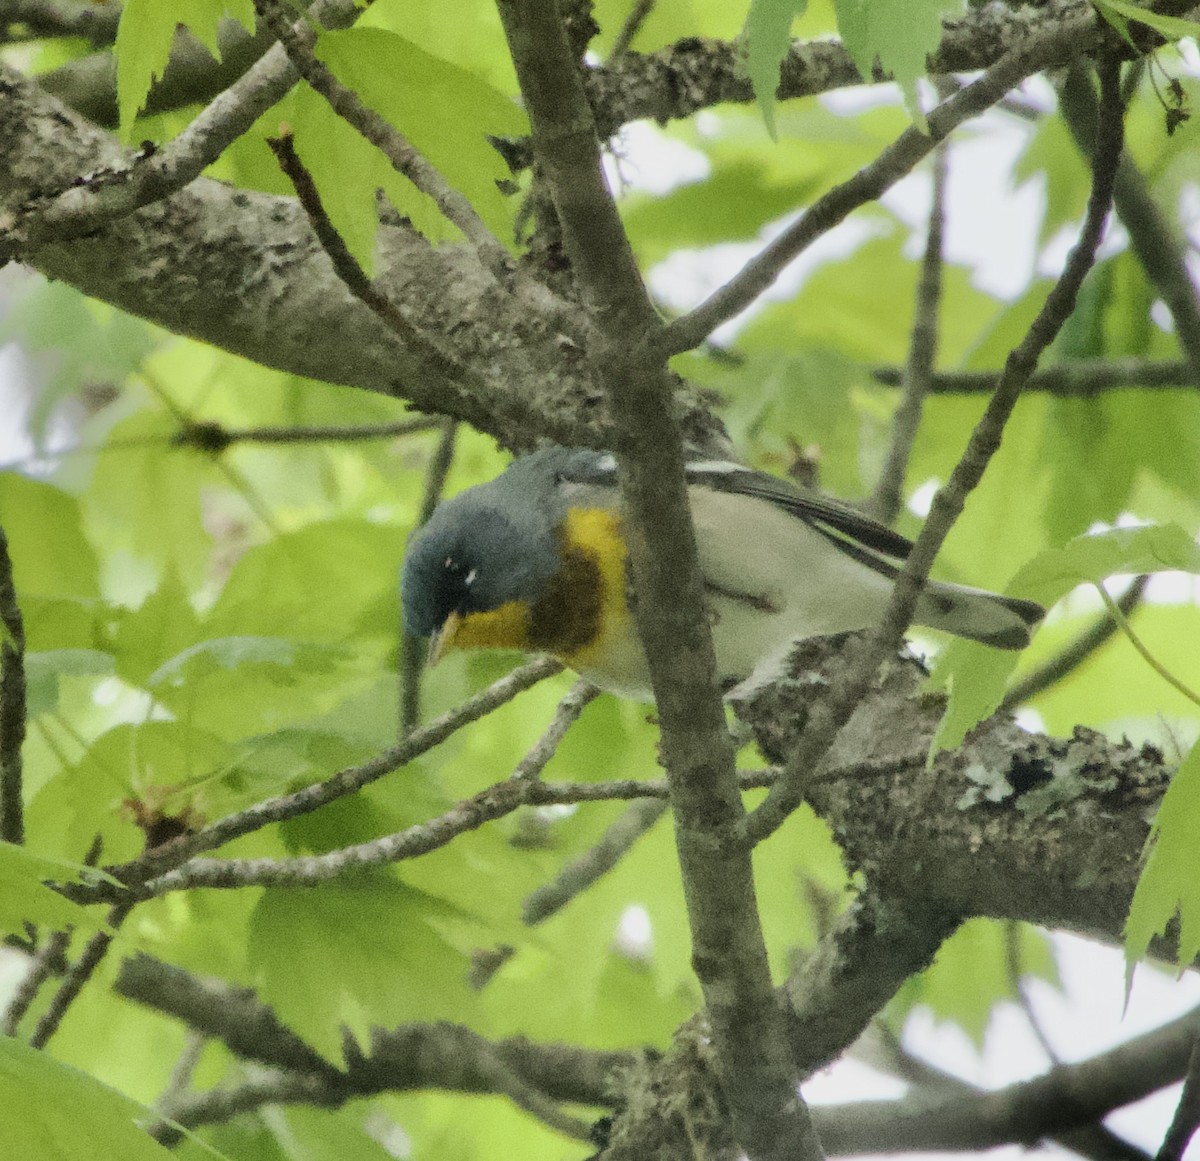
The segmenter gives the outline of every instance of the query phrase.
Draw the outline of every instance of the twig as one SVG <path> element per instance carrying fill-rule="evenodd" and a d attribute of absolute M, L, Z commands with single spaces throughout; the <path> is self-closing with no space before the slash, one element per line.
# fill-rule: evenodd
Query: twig
<path fill-rule="evenodd" d="M 435 417 L 419 417 L 385 423 L 350 425 L 278 426 L 264 426 L 241 428 L 227 428 L 217 422 L 186 420 L 180 430 L 168 439 L 172 446 L 189 447 L 216 454 L 237 443 L 280 444 L 285 445 L 316 442 L 359 442 L 400 437 L 428 431 L 442 426 L 445 421 Z"/>
<path fill-rule="evenodd" d="M 902 398 L 891 422 L 891 437 L 887 457 L 873 495 L 867 506 L 869 512 L 884 523 L 893 524 L 901 508 L 904 482 L 911 453 L 920 425 L 924 398 L 933 372 L 938 342 L 938 314 L 941 300 L 947 147 L 944 141 L 932 154 L 932 190 L 926 244 L 917 287 L 915 313 L 902 387 Z"/>
<path fill-rule="evenodd" d="M 266 111 L 286 94 L 298 77 L 281 46 L 268 50 L 247 72 L 222 92 L 169 144 L 152 152 L 140 150 L 91 179 L 73 185 L 48 202 L 32 207 L 10 230 L 5 241 L 19 253 L 35 250 L 42 245 L 83 237 L 140 208 L 170 196 L 191 182 Z M 310 15 L 327 27 L 346 27 L 357 18 L 363 7 L 354 0 L 318 0 Z"/>
<path fill-rule="evenodd" d="M 1023 924 L 1014 920 L 1006 920 L 1004 927 L 1005 962 L 1009 985 L 1031 1031 L 1051 1065 L 1062 1064 L 1062 1059 L 1049 1038 L 1027 992 L 1022 971 L 1021 956 Z"/>
<path fill-rule="evenodd" d="M 479 376 L 412 323 L 402 309 L 378 288 L 351 253 L 325 211 L 314 181 L 296 152 L 290 130 L 267 140 L 281 167 L 292 183 L 314 231 L 338 276 L 349 291 L 367 306 L 415 353 L 426 359 L 433 370 L 448 380 L 478 382 Z"/>
<path fill-rule="evenodd" d="M 517 765 L 510 777 L 515 780 L 531 780 L 538 779 L 556 751 L 571 725 L 576 721 L 586 706 L 599 695 L 600 690 L 583 679 L 578 679 L 560 701 L 554 717 L 543 734 Z"/>
<path fill-rule="evenodd" d="M 403 632 L 401 646 L 401 692 L 400 737 L 406 737 L 418 726 L 421 714 L 421 679 L 426 651 L 424 643 L 413 635 Z M 419 529 L 428 521 L 441 498 L 449 470 L 453 460 L 458 424 L 453 418 L 438 421 L 443 432 L 427 469 L 424 491 L 416 525 Z"/>
<path fill-rule="evenodd" d="M 107 917 L 108 930 L 97 931 L 87 942 L 77 961 L 69 968 L 52 999 L 48 1008 L 36 1025 L 29 1042 L 33 1048 L 43 1048 L 59 1027 L 64 1016 L 106 954 L 116 931 L 136 904 L 131 900 L 123 900 L 112 906 Z"/>
<path fill-rule="evenodd" d="M 543 922 L 593 885 L 616 866 L 641 836 L 648 832 L 662 816 L 668 805 L 664 795 L 662 799 L 636 802 L 625 810 L 607 829 L 595 845 L 561 869 L 555 879 L 531 892 L 522 903 L 522 921 L 530 926 Z"/>
<path fill-rule="evenodd" d="M 1194 705 L 1200 706 L 1200 695 L 1181 680 L 1156 658 L 1153 653 L 1133 630 L 1116 603 L 1101 584 L 1096 584 L 1096 588 L 1111 617 L 1118 625 L 1126 638 L 1150 668 Z"/>
<path fill-rule="evenodd" d="M 1155 1161 L 1181 1161 L 1185 1151 L 1200 1124 L 1200 1034 L 1190 1052 L 1183 1088 L 1177 1108 L 1162 1144 L 1156 1155 Z"/>
<path fill-rule="evenodd" d="M 104 883 L 61 885 L 60 892 L 79 902 L 94 902 L 125 897 L 126 890 L 142 891 L 147 880 L 181 864 L 197 853 L 211 849 L 273 823 L 303 815 L 355 791 L 397 769 L 446 740 L 462 726 L 489 713 L 547 677 L 561 671 L 561 663 L 541 657 L 509 673 L 478 694 L 436 718 L 408 738 L 364 764 L 343 769 L 326 780 L 293 793 L 269 799 L 227 816 L 191 835 L 182 836 L 127 863 L 104 869 L 127 886 L 124 890 Z"/>
<path fill-rule="evenodd" d="M 868 689 L 880 662 L 897 648 L 938 550 L 998 447 L 1004 430 L 1024 383 L 1073 310 L 1079 287 L 1093 264 L 1110 207 L 1113 182 L 1123 143 L 1123 108 L 1121 104 L 1119 59 L 1107 55 L 1102 65 L 1102 108 L 1091 192 L 1084 224 L 1062 273 L 1022 341 L 1009 354 L 1000 381 L 950 478 L 936 493 L 929 516 L 897 578 L 889 603 L 879 627 L 848 661 L 845 676 L 812 711 L 804 738 L 788 763 L 785 774 L 748 819 L 743 835 L 754 843 L 772 834 L 803 798 L 806 779 Z"/>
<path fill-rule="evenodd" d="M 797 1080 L 773 987 L 758 910 L 749 848 L 730 841 L 744 810 L 736 779 L 735 757 L 716 687 L 714 655 L 687 498 L 681 441 L 663 344 L 663 325 L 648 295 L 603 172 L 592 110 L 555 0 L 499 0 L 500 16 L 533 129 L 535 153 L 561 223 L 565 246 L 596 331 L 588 353 L 597 381 L 605 387 L 614 423 L 639 634 L 647 657 L 657 705 L 695 966 L 709 1016 L 715 1061 L 735 1138 L 753 1161 L 814 1161 L 822 1155 Z"/>
<path fill-rule="evenodd" d="M 1031 377 L 1024 392 L 1037 391 L 1059 396 L 1091 398 L 1102 392 L 1115 389 L 1175 388 L 1193 390 L 1200 386 L 1200 373 L 1185 360 L 1163 361 L 1132 357 L 1112 359 L 1079 359 L 1041 369 Z M 929 384 L 929 394 L 991 393 L 1003 371 L 934 371 Z M 878 367 L 871 372 L 876 381 L 889 386 L 899 386 L 903 382 L 904 368 Z"/>
<path fill-rule="evenodd" d="M 160 1144 L 171 1148 L 182 1139 L 183 1130 L 205 1124 L 221 1124 L 268 1104 L 301 1104 L 318 1107 L 337 1107 L 349 1098 L 341 1086 L 331 1086 L 325 1077 L 319 1075 L 270 1072 L 234 1086 L 221 1086 L 199 1094 L 184 1094 L 158 1110 L 163 1118 L 148 1128 L 148 1135 Z"/>
<path fill-rule="evenodd" d="M 610 65 L 621 57 L 627 52 L 642 26 L 655 7 L 656 0 L 635 0 L 626 19 L 615 40 L 607 60 Z"/>
<path fill-rule="evenodd" d="M 17 1034 L 20 1022 L 31 1006 L 42 986 L 53 975 L 60 970 L 72 933 L 68 930 L 59 930 L 49 935 L 30 962 L 25 973 L 11 999 L 4 1016 L 4 1034 L 14 1038 Z"/>
<path fill-rule="evenodd" d="M 1200 301 L 1184 260 L 1185 247 L 1157 205 L 1142 174 L 1130 156 L 1123 153 L 1116 177 L 1114 199 L 1116 211 L 1129 234 L 1131 248 L 1171 312 L 1178 340 L 1192 367 L 1192 379 L 1200 374 Z M 1096 122 L 1104 114 L 1097 109 L 1097 101 L 1086 67 L 1076 61 L 1068 70 L 1060 93 L 1060 111 L 1069 130 L 1084 156 L 1090 159 L 1096 137 Z"/>
<path fill-rule="evenodd" d="M 26 682 L 24 666 L 25 637 L 23 620 L 17 600 L 7 538 L 0 527 L 0 840 L 18 844 L 24 841 L 22 748 L 26 730 Z"/>
<path fill-rule="evenodd" d="M 187 1029 L 184 1046 L 176 1060 L 162 1094 L 155 1103 L 156 1109 L 161 1110 L 186 1097 L 207 1042 L 207 1037 L 193 1029 Z"/>
<path fill-rule="evenodd" d="M 770 286 L 790 262 L 817 239 L 845 219 L 853 210 L 876 199 L 908 172 L 959 124 L 976 116 L 1005 97 L 1019 82 L 1056 60 L 1091 31 L 1096 17 L 1089 11 L 1070 18 L 1059 28 L 1009 51 L 981 77 L 938 106 L 927 118 L 928 133 L 912 126 L 856 175 L 816 200 L 797 221 L 745 265 L 740 272 L 698 306 L 666 327 L 664 353 L 676 355 L 701 344 L 718 326 L 739 314 Z"/>
<path fill-rule="evenodd" d="M 326 99 L 332 109 L 366 139 L 382 151 L 395 170 L 432 199 L 446 218 L 459 228 L 474 248 L 481 262 L 501 284 L 507 284 L 513 267 L 513 258 L 487 227 L 466 198 L 451 186 L 393 125 L 362 102 L 354 91 L 341 84 L 329 69 L 312 54 L 316 31 L 308 23 L 290 24 L 278 0 L 255 0 L 256 12 L 278 39 L 293 67 L 313 89 Z"/>
<path fill-rule="evenodd" d="M 112 3 L 94 5 L 70 3 L 57 3 L 52 0 L 4 0 L 0 5 L 0 28 L 11 30 L 12 26 L 21 25 L 37 38 L 68 36 L 84 38 L 97 48 L 109 45 L 115 40 L 120 13 L 120 5 Z"/>
<path fill-rule="evenodd" d="M 1024 1132 L 1023 1143 L 1038 1136 L 1051 1140 L 1078 1155 L 1098 1161 L 1150 1161 L 1149 1155 L 1108 1130 L 1096 1115 L 1094 1123 L 1066 1129 L 1057 1123 L 1064 1102 L 1055 1099 L 1054 1090 L 1046 1082 L 1055 1072 L 1031 1081 L 1019 1082 L 1001 1091 L 1013 1102 L 1009 1106 L 1012 1140 L 1018 1140 Z M 873 1068 L 897 1076 L 920 1089 L 911 1100 L 927 1108 L 952 1108 L 955 1097 L 969 1098 L 982 1090 L 908 1052 L 888 1029 L 877 1023 L 855 1044 L 851 1054 Z M 1141 1097 L 1164 1085 L 1160 1059 L 1154 1061 L 1154 1076 L 1138 1069 L 1136 1049 L 1133 1061 L 1124 1055 L 1115 1061 L 1106 1053 L 1068 1068 L 1087 1068 L 1091 1072 L 1083 1074 L 1094 1086 L 1097 1079 L 1109 1086 L 1118 1068 L 1145 1081 Z M 1177 1030 L 1168 1025 L 1148 1035 L 1148 1043 L 1139 1046 L 1143 1053 L 1161 1043 L 1169 1058 L 1182 1056 L 1176 1047 Z M 1138 1098 L 1122 1091 L 1115 1095 L 1104 1113 Z M 1071 1092 L 1070 1073 L 1060 1074 L 1064 1092 Z M 1194 1012 L 1182 1018 L 1186 1029 L 1194 1026 L 1197 1018 Z M 1092 1086 L 1081 1090 L 1090 1094 Z"/>
<path fill-rule="evenodd" d="M 997 712 L 1007 712 L 1032 699 L 1076 670 L 1079 666 L 1116 635 L 1120 627 L 1117 619 L 1105 612 L 1061 650 L 1013 684 L 1006 693 Z M 1144 575 L 1136 578 L 1117 600 L 1117 606 L 1125 617 L 1129 617 L 1141 603 L 1149 577 Z"/>
<path fill-rule="evenodd" d="M 116 994 L 170 1015 L 184 1022 L 190 1030 L 221 1041 L 236 1057 L 288 1071 L 338 1076 L 341 1072 L 277 1018 L 272 1009 L 258 1001 L 252 989 L 234 986 L 216 978 L 201 977 L 141 953 L 123 961 L 113 986 Z"/>

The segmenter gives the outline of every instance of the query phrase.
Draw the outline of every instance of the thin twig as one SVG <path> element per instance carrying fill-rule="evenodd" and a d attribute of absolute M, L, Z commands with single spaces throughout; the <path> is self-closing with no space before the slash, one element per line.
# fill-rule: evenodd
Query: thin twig
<path fill-rule="evenodd" d="M 1156 1155 L 1155 1161 L 1181 1161 L 1187 1147 L 1200 1125 L 1200 1036 L 1198 1036 L 1190 1055 L 1185 1080 L 1178 1105 L 1162 1144 Z"/>
<path fill-rule="evenodd" d="M 1200 694 L 1188 686 L 1157 659 L 1151 651 L 1134 631 L 1117 605 L 1101 584 L 1096 584 L 1096 588 L 1112 619 L 1116 622 L 1127 639 L 1151 669 L 1194 705 L 1200 706 Z"/>
<path fill-rule="evenodd" d="M 23 620 L 17 599 L 6 534 L 0 527 L 0 840 L 18 844 L 24 842 L 23 785 L 22 750 L 26 731 L 26 681 L 24 665 L 25 637 Z"/>
<path fill-rule="evenodd" d="M 1119 59 L 1106 55 L 1102 68 L 1102 112 L 1094 165 L 1093 182 L 1083 227 L 1062 273 L 1022 341 L 1009 354 L 1002 377 L 949 480 L 936 493 L 929 516 L 899 574 L 882 621 L 869 640 L 855 647 L 843 677 L 823 700 L 812 707 L 807 729 L 782 778 L 747 820 L 743 836 L 755 843 L 772 834 L 803 799 L 806 780 L 868 689 L 879 664 L 898 647 L 937 552 L 999 446 L 1003 431 L 1028 377 L 1073 310 L 1080 285 L 1092 267 L 1111 204 L 1113 182 L 1122 149 L 1123 131 Z"/>
<path fill-rule="evenodd" d="M 4 1016 L 4 1034 L 14 1038 L 17 1034 L 20 1022 L 31 1006 L 46 981 L 53 975 L 61 971 L 64 957 L 69 946 L 71 935 L 70 929 L 51 932 L 30 962 L 25 973 L 11 999 Z"/>
<path fill-rule="evenodd" d="M 933 153 L 931 202 L 925 249 L 918 282 L 914 317 L 900 403 L 892 419 L 890 444 L 883 469 L 866 509 L 886 524 L 892 524 L 900 512 L 908 463 L 919 430 L 924 400 L 933 371 L 938 343 L 938 316 L 941 298 L 947 161 L 947 146 L 944 141 Z"/>
<path fill-rule="evenodd" d="M 207 1036 L 189 1027 L 185 1034 L 185 1043 L 173 1066 L 170 1075 L 162 1093 L 155 1103 L 155 1108 L 161 1111 L 186 1097 L 196 1070 L 208 1041 Z"/>
<path fill-rule="evenodd" d="M 188 447 L 216 454 L 237 443 L 280 444 L 358 442 L 395 438 L 428 431 L 442 426 L 445 421 L 435 417 L 419 417 L 391 422 L 352 425 L 266 426 L 239 428 L 227 428 L 217 422 L 187 420 L 178 432 L 168 438 L 171 446 Z"/>
<path fill-rule="evenodd" d="M 291 131 L 266 139 L 283 171 L 290 179 L 315 233 L 338 276 L 349 291 L 367 306 L 415 353 L 427 360 L 431 369 L 448 380 L 475 382 L 485 391 L 477 375 L 411 322 L 403 310 L 375 285 L 351 253 L 327 215 L 312 177 L 295 151 Z"/>
<path fill-rule="evenodd" d="M 1193 369 L 1193 378 L 1200 373 L 1200 299 L 1185 261 L 1185 245 L 1155 201 L 1147 181 L 1130 156 L 1126 153 L 1121 158 L 1114 189 L 1114 203 L 1117 214 L 1128 231 L 1131 248 L 1171 313 L 1177 338 Z M 1096 121 L 1103 114 L 1097 108 L 1097 100 L 1087 68 L 1077 60 L 1067 71 L 1060 93 L 1061 116 L 1081 152 L 1090 159 L 1096 134 Z"/>
<path fill-rule="evenodd" d="M 421 715 L 421 679 L 423 672 L 426 650 L 424 641 L 402 630 L 401 653 L 401 692 L 400 737 L 407 737 L 418 725 Z M 416 526 L 420 528 L 428 521 L 441 499 L 448 473 L 453 460 L 458 424 L 454 419 L 439 420 L 442 434 L 427 469 L 424 492 Z"/>
<path fill-rule="evenodd" d="M 143 890 L 146 881 L 182 864 L 198 852 L 210 850 L 271 824 L 303 815 L 357 790 L 403 766 L 444 741 L 463 725 L 481 718 L 529 688 L 563 669 L 560 662 L 540 657 L 516 669 L 471 698 L 433 720 L 400 743 L 363 764 L 346 768 L 323 781 L 290 794 L 272 798 L 230 815 L 190 835 L 184 835 L 125 864 L 104 869 L 132 890 Z M 101 881 L 93 884 L 61 885 L 60 892 L 79 902 L 97 902 L 124 897 L 124 891 Z"/>
<path fill-rule="evenodd" d="M 636 802 L 629 807 L 609 826 L 596 844 L 562 868 L 554 880 L 536 889 L 525 898 L 522 905 L 522 921 L 531 926 L 542 922 L 560 910 L 611 871 L 629 851 L 640 837 L 649 831 L 665 812 L 668 804 L 664 795 L 661 799 Z"/>
<path fill-rule="evenodd" d="M 611 65 L 627 52 L 642 26 L 655 7 L 656 0 L 635 0 L 614 42 L 606 63 Z"/>
<path fill-rule="evenodd" d="M 1008 712 L 1037 696 L 1069 675 L 1117 634 L 1120 627 L 1118 621 L 1106 612 L 1057 653 L 1029 672 L 1007 690 L 997 712 Z M 1141 603 L 1149 577 L 1143 575 L 1136 578 L 1117 600 L 1117 606 L 1127 619 Z"/>
<path fill-rule="evenodd" d="M 753 258 L 734 277 L 693 310 L 670 323 L 664 336 L 666 354 L 675 355 L 698 346 L 718 327 L 752 304 L 800 253 L 862 205 L 875 200 L 909 171 L 956 127 L 1000 101 L 1023 79 L 1041 70 L 1091 31 L 1097 18 L 1090 10 L 1068 19 L 1060 28 L 1013 48 L 978 79 L 937 107 L 927 118 L 927 132 L 912 126 L 856 175 L 823 195 L 792 225 Z"/>
<path fill-rule="evenodd" d="M 1009 920 L 1003 924 L 1006 971 L 1010 988 L 1029 1028 L 1051 1064 L 1055 1065 L 1063 1063 L 1061 1057 L 1048 1036 L 1028 994 L 1022 970 L 1021 955 L 1024 926 L 1019 921 Z"/>
<path fill-rule="evenodd" d="M 395 170 L 432 199 L 446 218 L 459 228 L 474 248 L 482 264 L 501 284 L 507 284 L 513 265 L 512 256 L 490 231 L 466 198 L 451 186 L 432 164 L 428 162 L 394 126 L 364 103 L 354 91 L 341 84 L 329 68 L 314 56 L 315 29 L 305 22 L 292 26 L 278 0 L 255 0 L 255 11 L 279 40 L 292 66 L 317 93 L 324 97 L 334 111 L 384 154 Z"/>
<path fill-rule="evenodd" d="M 97 931 L 87 942 L 77 961 L 69 968 L 48 1008 L 36 1025 L 29 1042 L 33 1048 L 43 1048 L 59 1027 L 64 1016 L 107 953 L 115 933 L 135 906 L 135 901 L 123 900 L 111 906 L 107 919 L 108 930 Z"/>
<path fill-rule="evenodd" d="M 1137 357 L 1112 359 L 1079 359 L 1041 369 L 1031 377 L 1024 392 L 1043 392 L 1057 396 L 1091 398 L 1102 392 L 1117 389 L 1174 389 L 1195 390 L 1200 384 L 1200 373 L 1186 360 L 1156 360 Z M 929 385 L 929 394 L 972 394 L 993 392 L 1002 370 L 933 372 Z M 903 382 L 904 368 L 883 366 L 873 369 L 871 374 L 876 381 L 889 386 L 899 386 Z"/>
<path fill-rule="evenodd" d="M 510 777 L 515 780 L 529 780 L 538 779 L 558 748 L 570 727 L 578 718 L 586 706 L 599 695 L 600 690 L 582 678 L 576 681 L 568 692 L 560 701 L 553 718 L 543 734 L 517 765 Z"/>

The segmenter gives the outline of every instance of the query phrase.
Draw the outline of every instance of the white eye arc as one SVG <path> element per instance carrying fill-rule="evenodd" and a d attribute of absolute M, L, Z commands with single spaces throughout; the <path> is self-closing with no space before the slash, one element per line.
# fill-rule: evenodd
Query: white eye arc
<path fill-rule="evenodd" d="M 464 579 L 464 585 L 469 586 L 474 582 L 477 577 L 477 569 L 471 568 L 467 573 Z"/>

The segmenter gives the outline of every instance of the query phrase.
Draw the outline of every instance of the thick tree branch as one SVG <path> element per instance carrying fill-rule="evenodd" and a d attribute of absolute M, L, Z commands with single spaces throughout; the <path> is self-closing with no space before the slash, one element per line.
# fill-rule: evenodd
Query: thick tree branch
<path fill-rule="evenodd" d="M 22 208 L 11 222 L 0 213 L 0 244 L 26 254 L 49 242 L 61 243 L 84 236 L 151 203 L 161 201 L 190 183 L 294 84 L 298 76 L 280 47 L 267 53 L 216 98 L 178 136 L 162 148 L 124 156 L 100 168 L 94 177 L 82 180 L 73 176 L 66 188 L 42 185 L 36 198 Z M 332 27 L 349 26 L 361 11 L 351 0 L 318 0 L 312 15 Z"/>
<path fill-rule="evenodd" d="M 806 1108 L 800 1099 L 772 988 L 755 896 L 749 850 L 727 842 L 743 811 L 735 774 L 734 755 L 714 681 L 715 659 L 707 622 L 686 493 L 680 433 L 672 414 L 671 383 L 659 346 L 661 324 L 646 291 L 603 174 L 593 118 L 554 0 L 500 0 L 501 17 L 533 128 L 534 149 L 560 221 L 568 255 L 592 316 L 595 338 L 588 351 L 596 377 L 612 401 L 639 633 L 648 658 L 657 706 L 693 944 L 693 962 L 704 993 L 722 1085 L 737 1139 L 753 1160 L 815 1158 L 821 1156 Z"/>

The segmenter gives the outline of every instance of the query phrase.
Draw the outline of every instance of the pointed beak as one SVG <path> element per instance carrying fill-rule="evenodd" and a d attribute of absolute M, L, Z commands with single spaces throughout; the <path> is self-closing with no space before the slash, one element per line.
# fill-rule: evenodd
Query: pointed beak
<path fill-rule="evenodd" d="M 458 613 L 452 612 L 446 619 L 440 628 L 431 636 L 426 663 L 428 667 L 432 668 L 449 652 L 453 650 L 455 637 L 462 619 Z"/>

